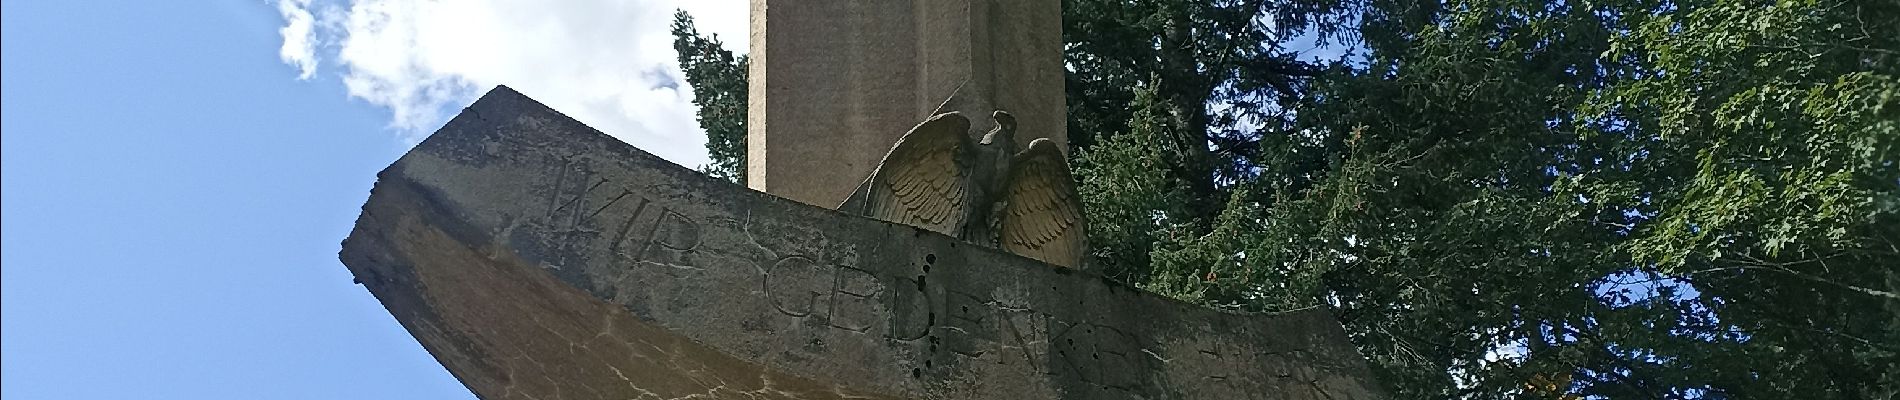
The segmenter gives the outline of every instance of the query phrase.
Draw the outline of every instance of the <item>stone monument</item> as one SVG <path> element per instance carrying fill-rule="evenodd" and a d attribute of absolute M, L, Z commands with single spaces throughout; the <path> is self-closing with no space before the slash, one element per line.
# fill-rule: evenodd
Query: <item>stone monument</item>
<path fill-rule="evenodd" d="M 1009 132 L 989 156 L 958 155 L 960 162 L 998 161 L 994 169 L 970 169 L 965 186 L 928 186 L 934 190 L 987 187 L 971 204 L 1017 197 L 994 175 L 1032 172 L 1067 175 L 1064 167 L 1010 165 L 1060 162 L 1064 132 L 1059 1 L 1055 0 L 753 0 L 748 174 L 755 191 L 702 175 L 604 135 L 505 87 L 495 88 L 382 172 L 339 256 L 352 273 L 431 354 L 477 396 L 487 399 L 1057 399 L 1385 399 L 1333 316 L 1319 309 L 1262 315 L 1226 314 L 1122 286 L 1085 270 L 1041 262 L 1079 259 L 1079 209 L 1055 207 L 1065 230 L 1030 224 L 1013 235 L 1075 245 L 1021 249 L 970 244 L 965 225 L 944 223 L 938 210 L 978 219 L 983 210 L 926 203 L 923 214 L 879 213 L 876 209 L 910 199 L 898 193 L 875 193 L 874 170 L 904 132 L 942 110 L 981 116 L 1002 108 L 1021 118 L 1013 125 L 976 117 L 953 128 Z M 1036 200 L 1073 201 L 1073 186 L 1023 191 Z M 917 174 L 892 172 L 886 176 L 893 192 Z M 860 187 L 869 188 L 861 202 L 833 210 Z M 893 224 L 920 214 L 924 223 Z M 968 137 L 922 135 L 954 142 Z M 903 166 L 931 172 L 926 162 Z"/>
<path fill-rule="evenodd" d="M 1057 267 L 927 230 L 846 214 L 754 191 L 680 167 L 593 130 L 508 88 L 493 89 L 380 174 L 378 180 L 339 256 L 352 273 L 433 356 L 479 397 L 487 399 L 839 399 L 1372 399 L 1385 397 L 1332 315 L 1321 309 L 1261 315 L 1226 314 L 1118 285 L 1086 271 Z"/>
<path fill-rule="evenodd" d="M 751 0 L 747 182 L 752 188 L 815 206 L 837 207 L 873 169 L 891 145 L 908 129 L 936 113 L 941 101 L 955 92 L 959 100 L 941 111 L 958 111 L 967 116 L 986 116 L 996 109 L 1008 110 L 1020 117 L 1016 146 L 1024 149 L 1036 138 L 1053 138 L 1058 147 L 1066 147 L 1066 107 L 1064 98 L 1060 0 Z M 980 132 L 991 128 L 988 118 L 971 118 Z"/>

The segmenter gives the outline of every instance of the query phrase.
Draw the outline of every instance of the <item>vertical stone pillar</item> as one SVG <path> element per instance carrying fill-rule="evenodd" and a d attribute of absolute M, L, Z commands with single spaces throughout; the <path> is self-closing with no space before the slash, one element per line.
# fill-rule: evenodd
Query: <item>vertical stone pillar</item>
<path fill-rule="evenodd" d="M 752 188 L 820 207 L 835 207 L 855 189 L 902 134 L 931 114 L 953 92 L 961 100 L 946 107 L 969 115 L 979 132 L 994 126 L 987 113 L 995 108 L 1011 111 L 1019 118 L 1019 144 L 1044 136 L 1066 145 L 1066 109 L 1063 79 L 1060 0 L 752 0 L 748 127 L 748 182 Z"/>

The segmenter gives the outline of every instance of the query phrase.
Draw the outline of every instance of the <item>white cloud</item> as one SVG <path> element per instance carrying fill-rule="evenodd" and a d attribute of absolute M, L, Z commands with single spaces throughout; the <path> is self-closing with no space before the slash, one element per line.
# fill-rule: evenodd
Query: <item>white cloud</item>
<path fill-rule="evenodd" d="M 703 34 L 712 34 L 725 43 L 725 47 L 738 53 L 748 53 L 749 27 L 749 0 L 705 0 L 697 1 L 687 0 L 678 2 L 676 8 L 685 10 L 695 18 L 696 28 Z"/>
<path fill-rule="evenodd" d="M 280 0 L 277 4 L 278 11 L 286 21 L 286 25 L 279 30 L 283 43 L 280 49 L 279 56 L 282 61 L 297 68 L 299 72 L 298 80 L 308 80 L 314 74 L 316 65 L 315 49 L 316 45 L 313 27 L 315 19 L 307 9 L 309 0 Z"/>
<path fill-rule="evenodd" d="M 548 1 L 532 0 L 347 0 L 347 4 L 312 4 L 307 0 L 277 0 L 285 18 L 285 55 L 295 46 L 311 50 L 308 57 L 283 56 L 285 62 L 309 74 L 321 58 L 341 68 L 340 76 L 350 95 L 392 111 L 392 125 L 412 140 L 433 131 L 457 110 L 494 85 L 508 85 L 568 115 L 645 150 L 692 168 L 705 163 L 704 134 L 695 121 L 690 90 L 678 68 L 669 28 L 674 9 L 683 8 L 695 16 L 700 31 L 718 34 L 732 50 L 745 52 L 748 0 Z M 293 40 L 291 33 L 316 29 Z"/>

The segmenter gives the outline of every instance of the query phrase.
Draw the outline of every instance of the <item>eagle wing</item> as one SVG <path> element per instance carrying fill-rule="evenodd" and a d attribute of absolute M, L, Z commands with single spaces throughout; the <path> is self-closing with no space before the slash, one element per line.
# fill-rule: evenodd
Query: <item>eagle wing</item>
<path fill-rule="evenodd" d="M 1054 143 L 1045 137 L 1031 142 L 1027 149 L 1014 156 L 1003 193 L 1005 202 L 1001 210 L 998 239 L 1002 248 L 1010 252 L 1064 267 L 1080 268 L 1087 254 L 1085 221 L 1082 215 L 1080 199 L 1066 160 Z"/>
<path fill-rule="evenodd" d="M 899 139 L 872 174 L 848 200 L 840 206 L 840 210 L 891 222 L 914 226 L 956 237 L 969 214 L 968 207 L 972 203 L 970 175 L 975 151 L 968 133 L 970 122 L 959 114 L 953 112 L 936 115 L 915 127 Z"/>

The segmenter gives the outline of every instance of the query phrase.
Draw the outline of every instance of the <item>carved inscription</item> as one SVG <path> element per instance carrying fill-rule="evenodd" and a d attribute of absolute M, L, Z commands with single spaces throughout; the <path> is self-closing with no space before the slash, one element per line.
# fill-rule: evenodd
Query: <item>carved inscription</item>
<path fill-rule="evenodd" d="M 678 211 L 654 205 L 651 199 L 639 195 L 632 189 L 598 176 L 587 158 L 578 157 L 560 165 L 550 188 L 544 221 L 549 248 L 555 249 L 557 268 L 573 261 L 569 258 L 603 237 L 602 227 L 610 227 L 612 236 L 608 246 L 608 252 L 632 263 L 649 263 L 676 268 L 694 269 L 699 267 L 693 256 L 700 243 L 700 225 Z M 604 214 L 625 215 L 618 223 L 600 223 L 599 218 Z"/>
<path fill-rule="evenodd" d="M 662 268 L 689 273 L 707 268 L 755 268 L 759 284 L 757 293 L 782 318 L 794 318 L 803 326 L 877 336 L 882 340 L 924 345 L 929 351 L 918 357 L 941 353 L 971 362 L 1017 365 L 1039 374 L 1070 378 L 1091 385 L 1099 394 L 1120 393 L 1116 397 L 1156 397 L 1168 392 L 1144 378 L 1178 360 L 1192 366 L 1201 381 L 1192 384 L 1237 389 L 1256 388 L 1269 381 L 1309 384 L 1316 378 L 1310 368 L 1276 361 L 1272 353 L 1246 352 L 1218 340 L 1195 344 L 1190 352 L 1171 351 L 1164 345 L 1143 340 L 1146 335 L 1099 321 L 1074 321 L 1021 304 L 998 301 L 986 293 L 964 289 L 931 287 L 930 265 L 936 263 L 935 254 L 922 261 L 924 274 L 904 276 L 885 274 L 827 259 L 826 255 L 786 254 L 750 261 L 753 265 L 703 265 L 699 259 L 705 226 L 682 212 L 657 204 L 636 190 L 597 176 L 584 158 L 563 164 L 550 186 L 543 222 L 545 238 L 554 242 L 557 268 L 571 261 L 576 249 L 595 240 L 606 240 L 607 252 L 628 268 Z M 926 361 L 912 363 L 926 366 L 910 373 L 921 374 L 934 364 Z M 1236 391 L 1233 396 L 1252 398 L 1261 394 Z M 802 351 L 826 351 L 824 346 L 806 346 Z"/>
<path fill-rule="evenodd" d="M 926 338 L 935 322 L 936 317 L 925 290 L 928 281 L 925 276 L 919 275 L 914 278 L 897 277 L 892 280 L 897 283 L 891 286 L 892 290 L 886 291 L 892 310 L 890 328 L 885 338 L 904 343 Z"/>
<path fill-rule="evenodd" d="M 862 333 L 869 331 L 875 323 L 877 318 L 874 305 L 884 290 L 884 284 L 876 275 L 868 271 L 846 266 L 839 266 L 834 270 L 835 278 L 830 297 L 832 314 L 828 320 L 831 327 Z"/>
<path fill-rule="evenodd" d="M 807 317 L 818 311 L 819 300 L 830 287 L 830 277 L 831 268 L 821 265 L 805 256 L 794 255 L 783 257 L 773 263 L 762 277 L 765 293 L 780 312 L 792 317 Z M 818 317 L 829 318 L 827 313 Z"/>
<path fill-rule="evenodd" d="M 990 324 L 995 321 L 990 316 L 996 311 L 989 307 L 984 299 L 980 295 L 954 290 L 946 290 L 945 302 L 946 324 L 937 330 L 944 338 L 945 347 L 950 351 L 960 355 L 973 358 L 982 356 L 996 340 L 995 330 Z"/>
<path fill-rule="evenodd" d="M 699 264 L 694 260 L 694 255 L 700 242 L 700 225 L 682 214 L 669 209 L 661 209 L 657 218 L 646 238 L 630 259 L 636 261 L 653 263 L 676 268 L 697 269 Z"/>

